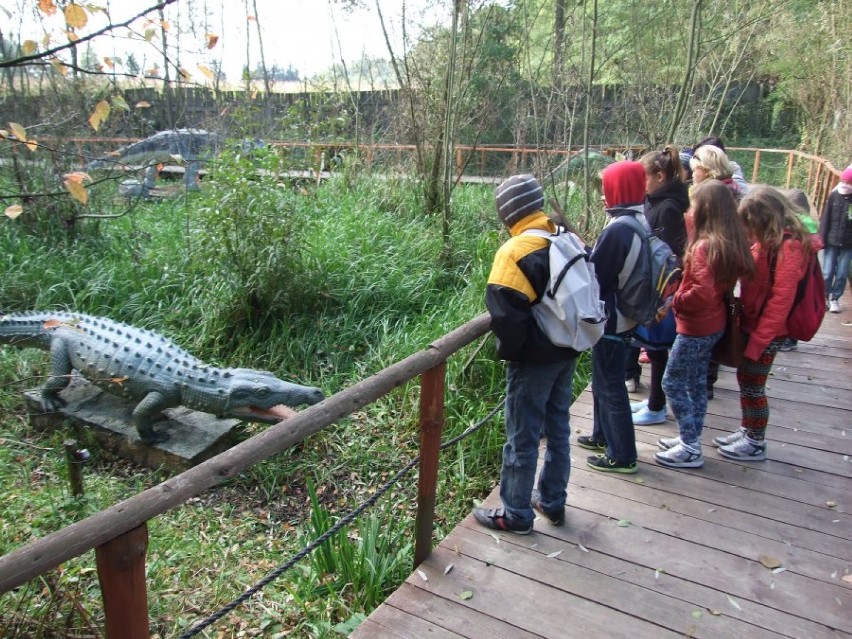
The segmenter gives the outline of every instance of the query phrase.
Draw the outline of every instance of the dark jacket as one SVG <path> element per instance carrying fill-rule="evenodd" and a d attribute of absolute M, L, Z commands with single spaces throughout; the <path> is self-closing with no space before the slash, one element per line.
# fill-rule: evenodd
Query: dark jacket
<path fill-rule="evenodd" d="M 642 250 L 643 239 L 626 223 L 614 223 L 615 219 L 623 215 L 635 215 L 643 224 L 647 224 L 641 212 L 641 204 L 634 207 L 623 208 L 619 207 L 607 209 L 611 219 L 596 241 L 590 260 L 594 265 L 600 289 L 600 295 L 605 304 L 608 318 L 604 334 L 619 335 L 628 333 L 634 329 L 637 322 L 622 315 L 617 308 L 617 297 L 621 282 L 632 270 Z"/>
<path fill-rule="evenodd" d="M 645 217 L 652 231 L 669 246 L 682 262 L 687 239 L 687 231 L 684 216 L 689 206 L 689 196 L 687 184 L 679 181 L 672 181 L 667 184 L 651 195 L 647 195 L 644 204 Z"/>
<path fill-rule="evenodd" d="M 825 246 L 831 246 L 845 248 L 852 248 L 852 225 L 848 224 L 849 209 L 852 196 L 844 196 L 835 188 L 830 194 L 820 219 L 819 232 Z"/>
<path fill-rule="evenodd" d="M 552 363 L 578 356 L 573 349 L 553 345 L 539 327 L 532 313 L 532 307 L 544 292 L 550 279 L 549 256 L 549 242 L 546 238 L 522 233 L 528 229 L 541 229 L 554 233 L 555 227 L 543 212 L 539 211 L 520 220 L 509 231 L 511 237 L 496 253 L 486 288 L 485 302 L 491 318 L 490 328 L 497 338 L 497 351 L 500 358 L 508 361 L 538 364 Z"/>

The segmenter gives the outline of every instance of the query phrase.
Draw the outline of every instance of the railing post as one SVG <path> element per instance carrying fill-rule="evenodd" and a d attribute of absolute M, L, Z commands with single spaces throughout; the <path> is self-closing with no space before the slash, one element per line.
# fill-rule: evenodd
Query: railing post
<path fill-rule="evenodd" d="M 753 168 L 752 183 L 758 183 L 758 178 L 759 170 L 761 155 L 761 151 L 759 148 L 755 153 L 754 164 Z"/>
<path fill-rule="evenodd" d="M 444 395 L 446 363 L 443 362 L 437 366 L 424 372 L 421 377 L 420 420 L 420 465 L 418 487 L 418 507 L 417 511 L 414 567 L 419 565 L 432 553 L 432 538 L 434 514 L 436 499 L 439 454 L 444 420 Z"/>
<path fill-rule="evenodd" d="M 145 570 L 145 560 L 148 542 L 147 524 L 143 524 L 95 548 L 97 568 L 104 606 L 107 639 L 149 639 L 150 635 Z"/>
<path fill-rule="evenodd" d="M 794 160 L 795 156 L 791 151 L 788 155 L 788 162 L 787 173 L 786 177 L 785 188 L 789 189 L 790 187 L 792 172 L 794 164 Z"/>

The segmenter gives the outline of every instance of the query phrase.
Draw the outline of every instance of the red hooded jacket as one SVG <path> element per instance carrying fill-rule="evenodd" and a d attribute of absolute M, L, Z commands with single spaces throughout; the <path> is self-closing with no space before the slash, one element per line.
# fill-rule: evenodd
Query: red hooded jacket
<path fill-rule="evenodd" d="M 800 240 L 785 238 L 781 243 L 770 290 L 770 274 L 769 251 L 758 243 L 753 244 L 751 250 L 755 265 L 755 273 L 753 278 L 741 283 L 742 314 L 741 329 L 750 336 L 745 352 L 747 359 L 757 360 L 772 340 L 788 335 L 787 321 L 796 293 L 798 284 L 803 277 L 807 266 L 804 249 Z"/>
<path fill-rule="evenodd" d="M 713 273 L 707 260 L 707 240 L 700 240 L 693 249 L 691 257 L 685 263 L 681 284 L 674 296 L 673 303 L 677 333 L 695 337 L 705 336 L 725 329 L 726 316 L 724 300 L 725 288 L 717 284 Z"/>

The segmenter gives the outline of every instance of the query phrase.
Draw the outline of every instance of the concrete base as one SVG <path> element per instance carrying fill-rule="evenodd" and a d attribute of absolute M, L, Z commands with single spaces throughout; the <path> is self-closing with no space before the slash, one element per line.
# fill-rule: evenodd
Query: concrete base
<path fill-rule="evenodd" d="M 155 430 L 168 432 L 171 438 L 164 443 L 148 444 L 141 442 L 131 419 L 136 404 L 105 392 L 82 378 L 75 376 L 71 384 L 59 394 L 68 403 L 56 413 L 45 413 L 39 391 L 28 391 L 25 395 L 31 424 L 38 430 L 51 431 L 61 427 L 67 420 L 76 429 L 84 428 L 105 449 L 117 455 L 131 460 L 140 465 L 152 468 L 166 467 L 183 470 L 212 457 L 237 443 L 237 429 L 240 419 L 219 419 L 212 415 L 181 407 L 164 411 L 164 419 L 155 424 Z M 89 437 L 81 432 L 80 441 L 90 441 Z"/>

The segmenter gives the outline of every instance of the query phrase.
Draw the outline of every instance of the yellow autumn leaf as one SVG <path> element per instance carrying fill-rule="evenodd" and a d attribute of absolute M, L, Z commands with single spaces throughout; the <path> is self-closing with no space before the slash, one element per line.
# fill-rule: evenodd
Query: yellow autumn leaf
<path fill-rule="evenodd" d="M 142 100 L 140 101 L 139 101 L 134 105 L 136 109 L 143 108 L 149 108 L 152 106 L 151 105 L 148 101 Z"/>
<path fill-rule="evenodd" d="M 773 569 L 783 566 L 782 562 L 778 559 L 774 557 L 766 555 L 760 555 L 759 560 L 761 564 L 765 567 L 769 569 Z"/>
<path fill-rule="evenodd" d="M 25 40 L 21 46 L 21 50 L 24 55 L 30 55 L 35 53 L 38 49 L 38 45 L 35 41 L 31 40 Z"/>
<path fill-rule="evenodd" d="M 51 36 L 48 32 L 43 36 L 42 40 L 42 44 L 44 47 L 48 47 L 48 46 L 51 42 Z"/>
<path fill-rule="evenodd" d="M 160 26 L 164 31 L 168 32 L 170 29 L 170 22 L 164 20 L 159 22 Z"/>
<path fill-rule="evenodd" d="M 25 144 L 27 148 L 29 151 L 34 153 L 38 147 L 37 141 L 35 139 L 31 138 L 30 137 Z"/>
<path fill-rule="evenodd" d="M 108 68 L 113 69 L 115 68 L 114 60 L 110 57 L 104 57 L 103 59 L 104 63 Z"/>
<path fill-rule="evenodd" d="M 54 0 L 39 0 L 38 5 L 39 10 L 44 13 L 48 16 L 53 16 L 56 12 L 57 8 L 53 1 Z"/>
<path fill-rule="evenodd" d="M 72 3 L 65 7 L 64 12 L 66 23 L 68 27 L 78 29 L 84 27 L 88 21 L 88 16 L 82 6 Z"/>
<path fill-rule="evenodd" d="M 156 35 L 156 33 L 154 29 L 148 29 L 145 30 L 144 36 L 146 41 L 150 43 L 152 40 Z"/>
<path fill-rule="evenodd" d="M 181 67 L 179 69 L 178 67 L 178 72 L 183 79 L 186 80 L 190 80 L 191 78 L 191 74 L 185 69 Z"/>
<path fill-rule="evenodd" d="M 71 42 L 76 42 L 80 39 L 78 35 L 72 31 L 66 31 L 66 35 L 70 43 Z"/>
<path fill-rule="evenodd" d="M 67 73 L 67 67 L 65 67 L 59 59 L 54 57 L 49 61 L 54 70 L 60 74 L 64 77 Z"/>
<path fill-rule="evenodd" d="M 22 125 L 13 122 L 9 122 L 9 126 L 16 139 L 20 141 L 25 142 L 27 138 L 25 129 Z"/>
<path fill-rule="evenodd" d="M 74 172 L 68 173 L 63 176 L 66 181 L 70 181 L 79 184 L 83 184 L 85 180 L 91 181 L 91 177 L 88 173 L 81 171 Z"/>
<path fill-rule="evenodd" d="M 207 50 L 214 48 L 218 42 L 219 36 L 211 33 L 206 33 L 207 45 Z"/>
<path fill-rule="evenodd" d="M 88 193 L 85 187 L 80 183 L 66 179 L 64 183 L 70 195 L 80 203 L 86 205 L 88 198 Z"/>
<path fill-rule="evenodd" d="M 117 110 L 124 111 L 129 111 L 130 107 L 125 100 L 121 95 L 115 95 L 111 97 L 112 107 Z"/>
<path fill-rule="evenodd" d="M 215 80 L 215 75 L 213 71 L 208 67 L 204 65 L 198 65 L 198 68 L 207 79 L 211 81 Z"/>
<path fill-rule="evenodd" d="M 90 116 L 88 120 L 89 123 L 96 132 L 101 124 L 108 118 L 111 111 L 111 107 L 107 101 L 103 100 L 96 105 L 95 109 Z"/>
<path fill-rule="evenodd" d="M 4 214 L 11 219 L 15 219 L 22 214 L 23 210 L 22 205 L 18 204 L 13 205 L 9 206 L 5 209 Z"/>

